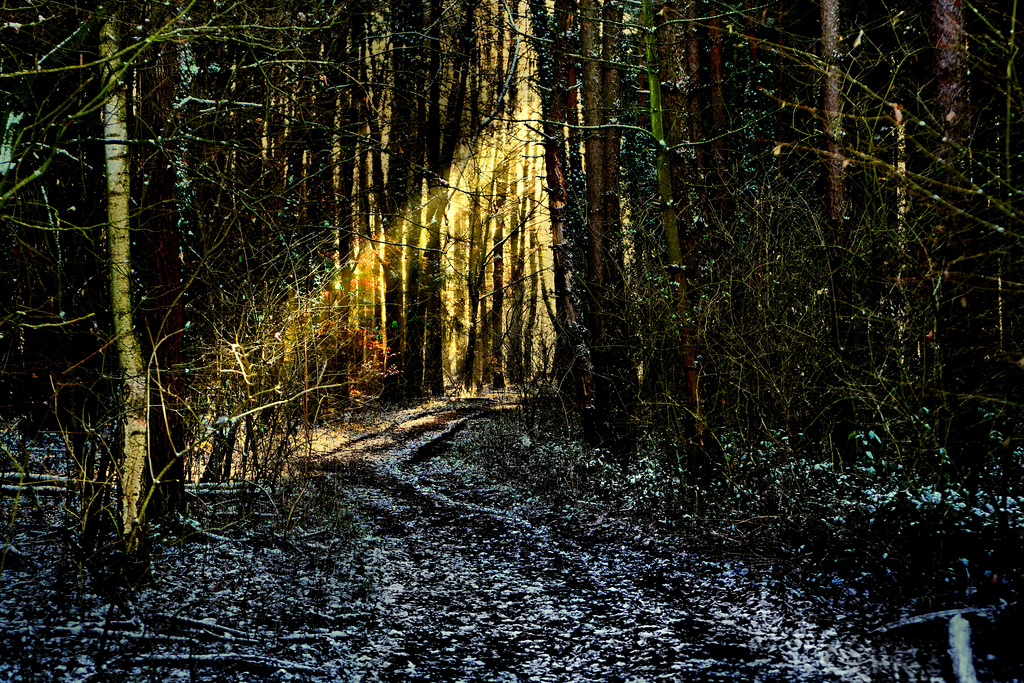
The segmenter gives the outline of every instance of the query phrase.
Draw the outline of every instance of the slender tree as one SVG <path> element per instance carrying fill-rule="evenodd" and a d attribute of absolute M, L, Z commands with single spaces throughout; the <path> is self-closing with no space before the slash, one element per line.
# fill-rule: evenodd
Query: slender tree
<path fill-rule="evenodd" d="M 107 246 L 110 260 L 109 273 L 110 302 L 121 378 L 121 410 L 118 466 L 121 497 L 121 521 L 127 549 L 131 555 L 137 551 L 144 511 L 143 478 L 148 458 L 149 427 L 147 417 L 149 400 L 146 366 L 134 323 L 131 276 L 132 271 L 130 217 L 128 134 L 126 68 L 121 58 L 119 18 L 116 14 L 105 19 L 100 31 L 99 54 L 103 64 L 104 102 L 101 112 L 104 135 L 107 196 Z"/>
<path fill-rule="evenodd" d="M 535 4 L 533 8 L 534 29 L 546 43 L 541 54 L 550 56 L 540 64 L 540 85 L 542 98 L 543 130 L 548 201 L 548 213 L 552 235 L 553 267 L 556 307 L 556 323 L 559 340 L 556 346 L 556 373 L 563 368 L 558 349 L 565 353 L 572 349 L 574 355 L 568 359 L 579 407 L 587 422 L 595 409 L 593 369 L 588 348 L 583 339 L 584 328 L 577 314 L 573 283 L 572 248 L 566 236 L 566 221 L 568 209 L 568 177 L 569 162 L 566 146 L 565 125 L 569 118 L 571 82 L 570 56 L 566 42 L 572 16 L 568 4 L 560 0 L 555 5 L 554 31 L 548 24 L 549 19 L 543 7 Z"/>
<path fill-rule="evenodd" d="M 180 72 L 177 53 L 172 42 L 157 45 L 157 53 L 146 67 L 138 70 L 137 138 L 149 142 L 138 145 L 142 156 L 137 165 L 140 179 L 137 205 L 141 207 L 138 229 L 138 241 L 146 253 L 153 256 L 139 265 L 148 293 L 144 319 L 149 352 L 150 395 L 149 428 L 149 478 L 155 486 L 157 512 L 162 516 L 177 510 L 183 501 L 185 434 L 182 402 L 186 394 L 184 375 L 184 305 L 181 286 L 183 280 L 180 253 L 176 166 L 179 162 L 170 146 L 175 134 L 173 119 L 176 74 Z"/>
<path fill-rule="evenodd" d="M 667 74 L 693 65 L 676 53 L 690 45 L 679 32 L 680 21 L 661 25 L 665 30 L 655 31 L 655 18 L 651 0 L 644 0 L 642 7 L 642 22 L 645 28 L 644 52 L 649 90 L 651 132 L 657 146 L 657 185 L 667 246 L 667 269 L 674 285 L 674 301 L 680 336 L 680 357 L 684 373 L 688 408 L 694 419 L 696 434 L 702 434 L 704 412 L 697 365 L 697 346 L 692 318 L 691 291 L 695 268 L 691 267 L 689 273 L 684 258 L 678 213 L 682 198 L 677 195 L 674 179 L 678 182 L 694 178 L 693 169 L 680 162 L 680 172 L 674 175 L 670 151 L 662 82 L 682 83 L 688 91 L 696 88 L 696 73 L 686 72 L 678 79 L 665 78 Z M 676 99 L 676 116 L 668 121 L 674 124 L 673 140 L 678 144 L 690 141 L 686 125 L 692 114 L 685 109 L 687 102 L 681 97 Z M 689 211 L 700 211 L 691 193 L 684 205 Z M 664 19 L 671 13 L 663 12 L 659 15 Z M 661 73 L 665 62 L 667 73 Z"/>

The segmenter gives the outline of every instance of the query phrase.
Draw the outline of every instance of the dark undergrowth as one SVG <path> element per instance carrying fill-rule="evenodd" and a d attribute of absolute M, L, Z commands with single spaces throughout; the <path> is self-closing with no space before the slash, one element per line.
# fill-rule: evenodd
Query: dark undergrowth
<path fill-rule="evenodd" d="M 556 502 L 597 510 L 602 514 L 658 521 L 663 532 L 698 537 L 703 545 L 782 558 L 799 567 L 802 579 L 824 586 L 864 585 L 891 599 L 916 602 L 923 608 L 1015 602 L 1024 563 L 1024 495 L 1004 483 L 1022 469 L 1023 448 L 998 461 L 990 461 L 978 475 L 972 490 L 911 470 L 874 460 L 870 448 L 874 433 L 863 435 L 865 453 L 857 463 L 838 466 L 821 454 L 791 448 L 785 435 L 747 447 L 725 440 L 718 454 L 690 453 L 652 432 L 642 434 L 635 449 L 625 456 L 604 449 L 583 447 L 565 424 L 558 403 L 546 398 L 532 398 L 494 420 L 477 425 L 453 448 L 453 454 L 480 464 L 500 480 L 515 481 Z"/>

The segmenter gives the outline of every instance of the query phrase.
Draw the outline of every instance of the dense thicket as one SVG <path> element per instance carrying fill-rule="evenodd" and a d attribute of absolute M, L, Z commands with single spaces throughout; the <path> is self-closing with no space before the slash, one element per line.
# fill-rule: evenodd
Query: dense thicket
<path fill-rule="evenodd" d="M 2 409 L 28 436 L 41 428 L 63 430 L 73 466 L 84 474 L 77 514 L 85 521 L 119 500 L 103 482 L 124 482 L 126 386 L 110 291 L 110 150 L 127 144 L 134 330 L 143 350 L 148 398 L 148 476 L 160 516 L 180 509 L 182 482 L 234 477 L 272 480 L 286 470 L 300 430 L 371 395 L 392 399 L 505 385 L 553 387 L 576 401 L 567 423 L 618 472 L 648 464 L 671 512 L 701 514 L 701 487 L 726 482 L 758 513 L 807 517 L 804 532 L 831 535 L 860 550 L 881 564 L 943 569 L 957 553 L 975 553 L 994 570 L 1019 573 L 1023 446 L 1022 254 L 1019 230 L 1021 94 L 1016 68 L 1016 2 L 933 0 L 895 10 L 882 3 L 789 3 L 451 0 L 329 1 L 267 6 L 243 3 L 26 4 L 5 8 L 0 59 L 0 222 Z M 782 476 L 797 470 L 828 475 L 835 508 L 802 507 L 814 478 Z M 127 140 L 113 140 L 104 107 L 121 87 L 127 95 Z M 104 27 L 116 27 L 117 52 L 102 49 Z M 24 466 L 22 455 L 7 452 L 5 470 Z"/>

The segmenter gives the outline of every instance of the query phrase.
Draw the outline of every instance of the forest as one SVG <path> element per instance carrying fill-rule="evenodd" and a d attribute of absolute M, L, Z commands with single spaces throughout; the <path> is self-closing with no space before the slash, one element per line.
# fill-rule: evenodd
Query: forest
<path fill-rule="evenodd" d="M 1018 212 L 1024 197 L 1024 95 L 1016 69 L 1018 0 L 795 0 L 346 0 L 84 1 L 19 0 L 0 9 L 0 413 L 6 559 L 20 507 L 56 487 L 76 563 L 143 582 L 158 528 L 187 528 L 197 489 L 252 484 L 259 500 L 289 489 L 318 427 L 370 411 L 438 399 L 514 395 L 537 452 L 525 455 L 542 487 L 569 479 L 623 514 L 653 516 L 743 539 L 743 546 L 809 563 L 825 576 L 884 576 L 903 596 L 984 594 L 1013 600 L 1024 566 L 1024 250 Z M 544 456 L 546 439 L 565 441 L 571 463 Z M 30 446 L 45 437 L 58 445 L 41 459 Z"/>

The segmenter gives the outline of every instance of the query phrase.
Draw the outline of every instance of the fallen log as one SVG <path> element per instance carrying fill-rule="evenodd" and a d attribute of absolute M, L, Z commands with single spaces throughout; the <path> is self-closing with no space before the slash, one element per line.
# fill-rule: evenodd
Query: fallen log
<path fill-rule="evenodd" d="M 0 493 L 11 496 L 32 494 L 38 496 L 61 496 L 67 494 L 67 488 L 41 484 L 31 484 L 27 483 L 23 485 L 0 485 Z"/>

